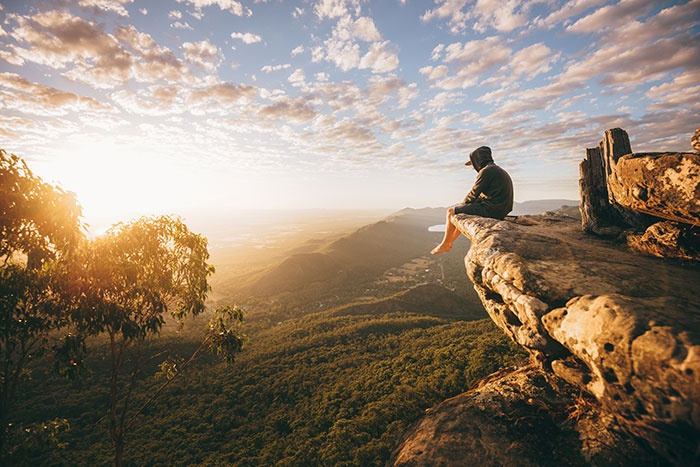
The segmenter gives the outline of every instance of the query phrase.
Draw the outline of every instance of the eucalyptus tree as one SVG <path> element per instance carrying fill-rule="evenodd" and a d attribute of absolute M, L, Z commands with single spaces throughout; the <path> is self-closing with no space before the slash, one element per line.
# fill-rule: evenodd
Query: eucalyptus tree
<path fill-rule="evenodd" d="M 21 382 L 29 376 L 28 365 L 33 359 L 46 353 L 50 348 L 49 333 L 64 325 L 67 317 L 55 272 L 59 265 L 70 257 L 85 238 L 80 218 L 82 211 L 73 193 L 44 182 L 32 172 L 21 158 L 0 148 L 0 452 L 3 448 L 11 407 Z"/>
<path fill-rule="evenodd" d="M 110 438 L 113 445 L 116 465 L 122 464 L 128 433 L 141 413 L 182 370 L 192 362 L 203 348 L 208 347 L 230 362 L 242 346 L 242 338 L 236 327 L 243 317 L 240 309 L 228 307 L 215 311 L 206 336 L 201 345 L 188 360 L 181 362 L 163 362 L 160 373 L 166 376 L 166 381 L 145 400 L 137 400 L 134 395 L 145 359 L 151 356 L 146 354 L 149 341 L 160 334 L 167 319 L 171 319 L 182 325 L 185 318 L 202 314 L 210 287 L 208 279 L 215 269 L 208 262 L 207 239 L 190 231 L 180 218 L 168 216 L 146 217 L 129 223 L 121 223 L 114 226 L 104 235 L 93 240 L 83 252 L 82 258 L 69 274 L 73 276 L 73 289 L 76 299 L 70 317 L 80 337 L 106 335 L 110 368 L 108 421 Z M 66 352 L 66 356 L 74 361 L 71 352 Z"/>

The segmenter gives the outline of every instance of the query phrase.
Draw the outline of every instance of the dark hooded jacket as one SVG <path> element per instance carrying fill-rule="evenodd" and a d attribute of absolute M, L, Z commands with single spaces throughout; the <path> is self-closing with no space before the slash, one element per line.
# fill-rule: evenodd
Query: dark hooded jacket
<path fill-rule="evenodd" d="M 489 153 L 477 150 L 470 154 L 472 165 L 478 172 L 477 178 L 471 190 L 464 199 L 462 206 L 456 206 L 455 213 L 465 212 L 469 213 L 469 209 L 460 210 L 460 208 L 476 204 L 480 205 L 480 216 L 502 219 L 513 209 L 513 186 L 511 178 L 505 170 L 495 164 L 492 157 Z"/>

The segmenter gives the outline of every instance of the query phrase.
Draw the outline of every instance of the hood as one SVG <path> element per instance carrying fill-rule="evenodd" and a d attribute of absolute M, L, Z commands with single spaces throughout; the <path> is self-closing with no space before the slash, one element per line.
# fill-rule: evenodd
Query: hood
<path fill-rule="evenodd" d="M 469 156 L 473 166 L 476 171 L 480 171 L 484 167 L 490 163 L 494 162 L 490 152 L 490 149 L 482 146 L 473 151 Z"/>

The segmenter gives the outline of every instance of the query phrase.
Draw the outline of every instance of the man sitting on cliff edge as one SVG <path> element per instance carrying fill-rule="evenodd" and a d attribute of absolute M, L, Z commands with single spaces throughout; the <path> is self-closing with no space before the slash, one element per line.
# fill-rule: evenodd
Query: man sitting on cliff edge
<path fill-rule="evenodd" d="M 478 173 L 475 183 L 461 204 L 451 207 L 447 211 L 446 228 L 444 237 L 441 243 L 432 250 L 430 254 L 437 254 L 449 251 L 453 243 L 461 233 L 452 222 L 452 215 L 457 214 L 469 214 L 498 219 L 503 219 L 513 209 L 513 186 L 511 178 L 505 170 L 495 164 L 492 157 L 490 147 L 482 146 L 469 153 L 470 160 L 464 164 L 468 166 L 472 166 Z"/>

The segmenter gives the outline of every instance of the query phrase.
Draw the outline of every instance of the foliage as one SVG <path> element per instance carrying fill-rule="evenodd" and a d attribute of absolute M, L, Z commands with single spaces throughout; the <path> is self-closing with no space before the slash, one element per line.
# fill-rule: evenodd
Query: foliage
<path fill-rule="evenodd" d="M 80 220 L 81 210 L 73 194 L 45 183 L 31 172 L 23 160 L 0 149 L 0 451 L 4 441 L 12 402 L 20 383 L 28 377 L 27 367 L 31 360 L 44 353 L 49 346 L 48 333 L 62 325 L 65 321 L 55 270 L 58 264 L 69 256 L 84 238 Z"/>
<path fill-rule="evenodd" d="M 126 462 L 132 465 L 305 465 L 384 465 L 402 433 L 428 408 L 466 390 L 500 367 L 513 364 L 525 357 L 489 319 L 468 322 L 436 317 L 431 309 L 424 314 L 399 312 L 339 315 L 335 309 L 290 320 L 269 328 L 256 330 L 234 365 L 224 365 L 213 359 L 203 361 L 174 383 L 142 414 L 142 422 L 134 426 Z M 103 401 L 93 385 L 104 380 L 100 352 L 93 351 L 91 361 L 95 382 L 49 396 L 39 384 L 33 387 L 25 408 L 25 419 L 32 420 L 32 413 L 68 418 L 73 429 L 63 437 L 70 449 L 44 453 L 58 463 L 73 465 L 108 462 L 106 441 L 94 433 L 94 426 L 101 423 Z M 170 352 L 184 355 L 196 348 L 202 337 L 184 330 L 151 343 L 148 353 Z M 141 375 L 142 395 L 151 393 L 158 382 Z"/>
<path fill-rule="evenodd" d="M 130 223 L 115 225 L 103 236 L 92 241 L 83 251 L 79 259 L 71 265 L 72 288 L 75 298 L 72 304 L 71 318 L 79 337 L 104 334 L 108 337 L 110 374 L 109 379 L 109 434 L 115 450 L 115 464 L 120 465 L 126 443 L 126 435 L 145 406 L 133 410 L 134 392 L 145 356 L 144 347 L 146 341 L 158 335 L 169 315 L 179 323 L 187 316 L 197 316 L 205 310 L 205 302 L 209 289 L 208 278 L 215 269 L 207 263 L 209 255 L 205 238 L 191 232 L 179 218 L 164 216 L 155 218 L 146 217 Z M 210 336 L 207 340 L 218 339 L 229 346 L 220 351 L 238 351 L 241 346 L 235 347 L 236 330 L 224 328 L 219 334 Z M 75 351 L 77 347 L 76 339 L 65 339 L 63 348 L 57 349 L 57 355 L 70 359 L 66 366 L 76 365 Z M 167 363 L 161 371 L 175 375 L 173 367 L 167 368 Z M 196 357 L 197 350 L 189 360 Z M 150 404 L 151 398 L 143 404 Z"/>
<path fill-rule="evenodd" d="M 61 450 L 67 447 L 66 443 L 60 441 L 61 434 L 70 430 L 70 425 L 66 419 L 56 419 L 52 420 L 26 425 L 21 424 L 19 425 L 10 424 L 7 430 L 7 435 L 5 451 L 1 459 L 11 465 L 36 461 L 35 454 L 49 447 L 53 450 Z"/>

